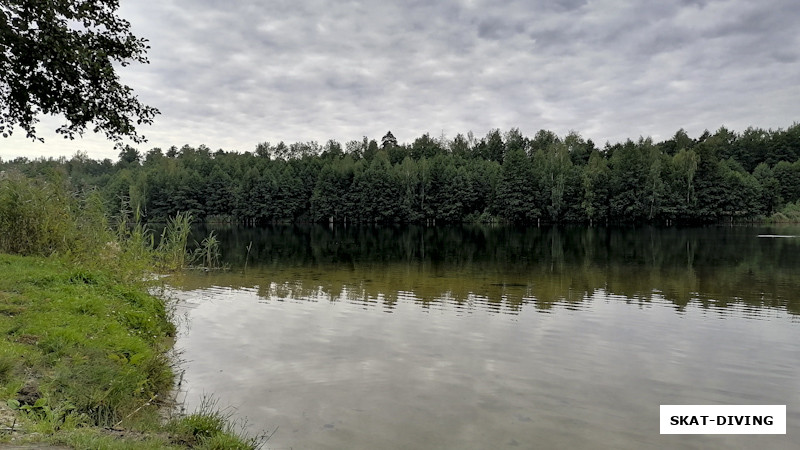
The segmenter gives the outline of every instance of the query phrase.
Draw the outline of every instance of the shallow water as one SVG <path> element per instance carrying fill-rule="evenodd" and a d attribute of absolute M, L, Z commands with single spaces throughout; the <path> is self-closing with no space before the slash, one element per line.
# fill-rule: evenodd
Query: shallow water
<path fill-rule="evenodd" d="M 439 229 L 381 228 L 274 227 L 263 229 L 217 229 L 233 269 L 223 273 L 190 273 L 170 280 L 184 322 L 177 343 L 186 360 L 184 386 L 188 410 L 197 405 L 204 393 L 213 393 L 222 404 L 235 406 L 237 416 L 247 417 L 253 430 L 278 428 L 266 448 L 396 449 L 407 448 L 794 448 L 792 436 L 800 427 L 800 239 L 760 239 L 758 235 L 797 235 L 800 228 L 625 229 L 468 227 Z M 660 404 L 787 404 L 787 436 L 659 436 Z M 254 242 L 250 255 L 241 249 Z"/>

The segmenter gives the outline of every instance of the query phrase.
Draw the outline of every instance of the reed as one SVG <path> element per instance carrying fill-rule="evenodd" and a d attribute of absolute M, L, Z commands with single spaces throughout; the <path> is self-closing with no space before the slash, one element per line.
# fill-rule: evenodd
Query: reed
<path fill-rule="evenodd" d="M 197 245 L 197 249 L 191 252 L 187 249 L 193 218 L 189 212 L 180 212 L 168 219 L 156 246 L 153 231 L 144 221 L 140 210 L 127 198 L 122 199 L 115 229 L 110 228 L 102 198 L 95 190 L 80 194 L 72 191 L 66 181 L 55 175 L 49 179 L 28 178 L 20 174 L 11 174 L 0 180 L 0 252 L 23 255 L 62 256 L 93 268 L 108 267 L 126 275 L 126 280 L 132 280 L 147 272 L 160 271 L 164 272 L 181 270 L 192 264 L 198 264 L 206 268 L 220 268 L 220 242 L 213 232 Z"/>
<path fill-rule="evenodd" d="M 159 244 L 156 250 L 160 264 L 160 268 L 164 270 L 179 270 L 186 267 L 187 251 L 187 245 L 193 219 L 191 213 L 185 212 L 178 212 L 175 217 L 168 219 L 166 226 L 163 230 Z"/>
<path fill-rule="evenodd" d="M 65 180 L 56 175 L 46 179 L 31 179 L 18 174 L 9 174 L 0 181 L 0 251 L 14 254 L 47 256 L 56 255 L 69 255 L 82 257 L 95 252 L 104 240 L 112 238 L 103 219 L 103 207 L 99 195 L 93 191 L 81 195 L 75 194 L 69 189 Z"/>
<path fill-rule="evenodd" d="M 220 261 L 220 242 L 217 238 L 214 231 L 211 231 L 208 236 L 199 243 L 195 242 L 197 246 L 193 254 L 192 261 L 194 265 L 198 265 L 206 269 L 218 269 L 222 268 Z"/>
<path fill-rule="evenodd" d="M 251 240 L 250 242 L 246 248 L 247 251 L 246 256 L 244 268 L 245 272 L 247 269 L 247 267 L 249 259 L 249 255 L 251 251 L 253 243 Z"/>

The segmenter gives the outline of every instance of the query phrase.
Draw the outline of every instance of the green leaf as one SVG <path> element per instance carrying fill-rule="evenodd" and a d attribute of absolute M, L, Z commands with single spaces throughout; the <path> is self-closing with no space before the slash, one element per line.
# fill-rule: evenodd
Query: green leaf
<path fill-rule="evenodd" d="M 133 354 L 130 358 L 130 364 L 136 365 L 144 359 L 145 355 L 141 353 Z"/>

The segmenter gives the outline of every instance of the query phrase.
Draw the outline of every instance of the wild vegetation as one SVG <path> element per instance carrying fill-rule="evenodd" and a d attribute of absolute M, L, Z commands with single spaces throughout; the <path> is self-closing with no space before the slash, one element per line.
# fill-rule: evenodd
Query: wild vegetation
<path fill-rule="evenodd" d="M 83 448 L 256 448 L 259 441 L 236 430 L 225 415 L 213 407 L 163 423 L 160 410 L 172 406 L 170 392 L 173 387 L 175 360 L 167 356 L 175 329 L 164 301 L 147 293 L 153 271 L 175 270 L 185 265 L 190 215 L 182 214 L 173 217 L 156 246 L 151 231 L 142 223 L 127 224 L 127 212 L 120 215 L 116 229 L 110 225 L 97 192 L 74 193 L 64 178 L 56 175 L 43 180 L 10 175 L 0 181 L 0 314 L 0 390 L 2 430 L 0 440 L 36 438 Z"/>
<path fill-rule="evenodd" d="M 604 222 L 651 223 L 725 222 L 767 218 L 777 213 L 776 220 L 793 217 L 785 208 L 800 200 L 800 123 L 786 129 L 768 130 L 749 128 L 740 134 L 724 128 L 691 139 L 682 129 L 663 143 L 644 138 L 599 147 L 574 132 L 562 137 L 543 129 L 530 139 L 514 128 L 504 133 L 495 129 L 482 138 L 459 134 L 452 139 L 425 134 L 409 144 L 399 144 L 390 132 L 379 143 L 365 137 L 362 141 L 284 144 L 260 143 L 252 153 L 213 151 L 206 146 L 148 150 L 144 155 L 130 146 L 122 150 L 117 162 L 92 160 L 80 153 L 69 159 L 17 159 L 0 163 L 0 170 L 36 175 L 59 172 L 81 191 L 97 189 L 112 212 L 118 210 L 122 199 L 129 199 L 132 210 L 138 208 L 146 221 L 163 221 L 182 210 L 201 220 L 246 223 L 301 222 L 394 223 L 441 223 L 495 221 L 522 223 Z"/>

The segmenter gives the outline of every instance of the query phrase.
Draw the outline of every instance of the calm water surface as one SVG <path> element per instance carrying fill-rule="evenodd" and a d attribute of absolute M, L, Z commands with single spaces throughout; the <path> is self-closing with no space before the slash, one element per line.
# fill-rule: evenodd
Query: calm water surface
<path fill-rule="evenodd" d="M 189 411 L 209 392 L 224 405 L 230 405 L 256 429 L 278 429 L 265 448 L 274 449 L 715 448 L 798 448 L 800 437 L 800 237 L 762 237 L 758 235 L 800 236 L 800 227 L 714 227 L 698 229 L 626 229 L 471 227 L 445 228 L 346 228 L 279 226 L 261 229 L 217 228 L 231 271 L 187 274 L 169 280 L 183 320 L 177 345 L 186 360 L 183 389 Z M 787 404 L 786 436 L 659 436 L 660 404 Z"/>

